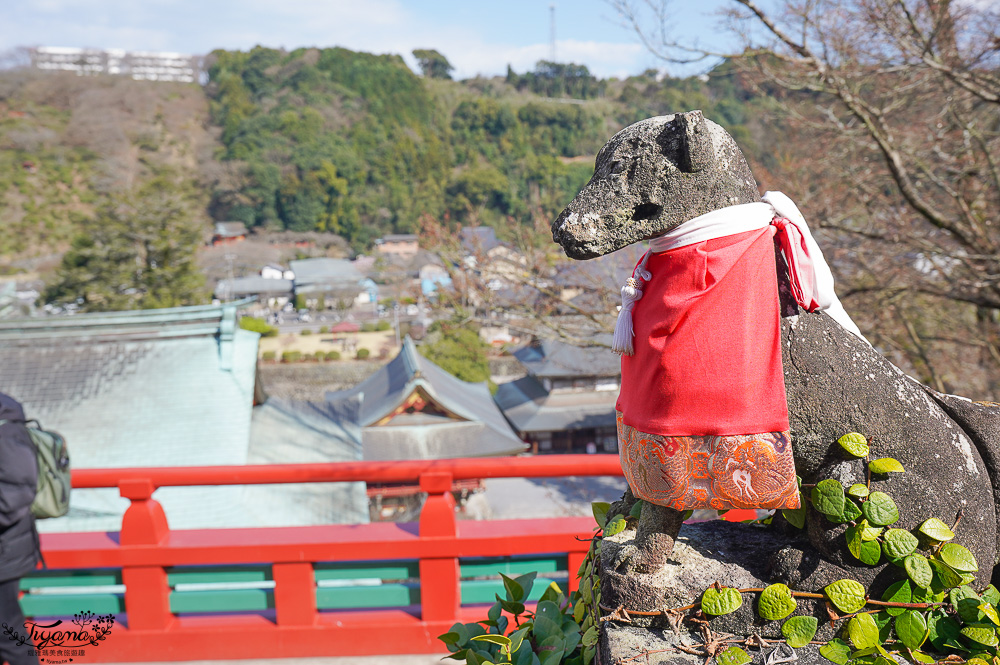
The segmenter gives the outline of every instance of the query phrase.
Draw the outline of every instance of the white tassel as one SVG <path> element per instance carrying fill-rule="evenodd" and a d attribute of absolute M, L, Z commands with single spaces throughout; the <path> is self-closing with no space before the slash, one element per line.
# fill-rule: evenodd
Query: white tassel
<path fill-rule="evenodd" d="M 639 278 L 643 281 L 649 281 L 653 275 L 645 268 L 650 252 L 647 251 L 633 273 L 621 290 L 622 304 L 617 319 L 612 341 L 612 352 L 621 355 L 633 355 L 634 351 L 633 339 L 634 335 L 632 312 L 636 301 L 642 298 L 643 293 L 640 287 Z"/>

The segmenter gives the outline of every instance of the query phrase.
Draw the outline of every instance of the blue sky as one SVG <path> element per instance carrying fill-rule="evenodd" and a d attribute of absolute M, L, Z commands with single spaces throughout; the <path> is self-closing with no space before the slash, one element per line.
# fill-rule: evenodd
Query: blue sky
<path fill-rule="evenodd" d="M 557 60 L 585 64 L 598 76 L 622 76 L 664 66 L 643 48 L 632 33 L 619 25 L 613 10 L 602 0 L 512 0 L 497 1 L 467 0 L 32 0 L 17 2 L 5 2 L 0 27 L 0 52 L 19 46 L 68 46 L 173 51 L 201 55 L 215 48 L 247 49 L 257 44 L 274 47 L 337 46 L 378 53 L 400 53 L 413 65 L 410 53 L 414 48 L 435 48 L 451 60 L 457 78 L 503 74 L 509 62 L 518 73 L 532 69 L 536 61 L 549 58 L 550 4 L 556 5 Z M 723 0 L 677 3 L 679 18 L 675 34 L 712 36 L 719 20 L 711 14 Z"/>

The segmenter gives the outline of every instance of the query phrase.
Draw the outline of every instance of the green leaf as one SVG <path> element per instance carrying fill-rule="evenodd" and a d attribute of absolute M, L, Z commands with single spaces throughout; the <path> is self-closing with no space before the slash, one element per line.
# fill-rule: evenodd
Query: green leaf
<path fill-rule="evenodd" d="M 948 589 L 960 586 L 963 584 L 961 575 L 946 564 L 941 561 L 932 558 L 929 561 L 941 586 Z"/>
<path fill-rule="evenodd" d="M 450 631 L 438 636 L 437 639 L 445 643 L 449 650 L 455 650 L 451 648 L 457 645 L 460 637 L 458 633 Z"/>
<path fill-rule="evenodd" d="M 516 602 L 522 602 L 525 598 L 524 591 L 521 585 L 515 580 L 501 573 L 500 572 L 504 587 L 507 593 L 507 599 Z"/>
<path fill-rule="evenodd" d="M 881 649 L 881 643 L 889 642 L 892 632 L 893 617 L 883 610 L 871 615 L 879 631 L 879 638 L 880 644 L 879 648 Z"/>
<path fill-rule="evenodd" d="M 470 637 L 468 630 L 464 624 L 456 623 L 450 627 L 448 635 L 453 633 L 458 636 L 453 642 L 459 647 L 464 647 Z"/>
<path fill-rule="evenodd" d="M 908 580 L 902 580 L 891 585 L 883 594 L 881 599 L 887 602 L 906 603 L 910 603 L 912 599 L 912 588 Z M 884 610 L 892 616 L 898 616 L 904 612 L 904 608 L 893 607 L 889 607 Z"/>
<path fill-rule="evenodd" d="M 933 579 L 933 572 L 926 558 L 918 554 L 910 554 L 904 560 L 904 567 L 909 578 L 918 586 L 924 588 L 929 588 Z"/>
<path fill-rule="evenodd" d="M 848 498 L 845 498 L 844 509 L 837 521 L 840 523 L 848 523 L 855 522 L 862 514 L 860 509 L 854 501 Z"/>
<path fill-rule="evenodd" d="M 880 458 L 869 462 L 869 468 L 872 473 L 884 474 L 891 473 L 900 473 L 904 472 L 904 469 L 900 462 L 893 458 Z"/>
<path fill-rule="evenodd" d="M 991 583 L 983 591 L 980 595 L 983 600 L 991 604 L 995 607 L 1000 603 L 1000 592 Z"/>
<path fill-rule="evenodd" d="M 966 626 L 960 630 L 961 635 L 974 642 L 987 646 L 994 647 L 998 646 L 998 638 L 995 630 L 991 628 L 972 626 Z"/>
<path fill-rule="evenodd" d="M 745 665 L 752 661 L 752 657 L 744 650 L 737 646 L 732 646 L 716 656 L 716 660 L 719 665 Z"/>
<path fill-rule="evenodd" d="M 978 572 L 978 565 L 975 558 L 969 550 L 963 546 L 958 544 L 949 542 L 944 544 L 939 551 L 939 555 L 942 561 L 957 571 L 971 573 Z"/>
<path fill-rule="evenodd" d="M 988 660 L 984 659 L 980 657 L 972 657 L 965 661 L 965 665 L 990 665 L 992 658 Z"/>
<path fill-rule="evenodd" d="M 537 572 L 533 571 L 514 578 L 514 581 L 523 589 L 523 597 L 514 599 L 522 602 L 526 601 L 530 595 Z"/>
<path fill-rule="evenodd" d="M 850 614 L 858 611 L 866 605 L 866 590 L 864 586 L 855 580 L 841 579 L 825 587 L 824 593 L 843 614 Z"/>
<path fill-rule="evenodd" d="M 536 616 L 543 616 L 558 624 L 562 622 L 563 616 L 561 611 L 556 603 L 548 600 L 540 601 L 539 602 L 536 607 Z"/>
<path fill-rule="evenodd" d="M 801 507 L 796 509 L 782 509 L 782 514 L 788 522 L 797 528 L 801 529 L 805 527 L 806 511 L 805 507 Z"/>
<path fill-rule="evenodd" d="M 959 648 L 962 646 L 959 640 L 960 632 L 960 627 L 957 621 L 946 615 L 943 611 L 939 610 L 932 613 L 928 616 L 928 626 L 930 633 L 929 639 L 931 643 L 937 651 L 945 651 L 951 648 Z"/>
<path fill-rule="evenodd" d="M 701 602 L 701 608 L 704 613 L 718 616 L 728 614 L 739 608 L 742 604 L 742 596 L 738 590 L 734 588 L 724 587 L 719 591 L 714 587 L 709 587 L 704 593 Z"/>
<path fill-rule="evenodd" d="M 862 536 L 863 527 L 859 524 L 847 528 L 845 532 L 846 543 L 849 551 L 853 557 L 859 560 L 861 556 Z"/>
<path fill-rule="evenodd" d="M 610 503 L 604 502 L 592 502 L 592 513 L 599 527 L 604 528 L 607 520 L 607 514 L 610 509 Z"/>
<path fill-rule="evenodd" d="M 877 539 L 884 531 L 884 527 L 873 527 L 868 524 L 867 520 L 861 520 L 857 525 L 862 527 L 861 536 L 862 541 L 872 541 Z"/>
<path fill-rule="evenodd" d="M 543 640 L 553 637 L 557 637 L 563 639 L 564 635 L 560 624 L 543 616 L 536 616 L 533 622 L 533 632 L 536 639 Z"/>
<path fill-rule="evenodd" d="M 855 483 L 847 491 L 847 495 L 857 498 L 862 499 L 870 495 L 870 491 L 867 485 L 860 483 Z"/>
<path fill-rule="evenodd" d="M 846 665 L 851 658 L 851 654 L 852 650 L 850 646 L 839 638 L 834 638 L 819 648 L 820 654 L 826 659 L 839 665 Z"/>
<path fill-rule="evenodd" d="M 812 488 L 811 497 L 814 508 L 825 515 L 839 517 L 844 511 L 844 506 L 845 498 L 843 486 L 839 481 L 832 479 L 823 479 Z"/>
<path fill-rule="evenodd" d="M 597 626 L 593 626 L 583 635 L 582 642 L 585 647 L 589 647 L 597 644 L 599 635 L 599 630 Z"/>
<path fill-rule="evenodd" d="M 510 635 L 511 643 L 511 653 L 517 652 L 520 648 L 522 643 L 529 630 L 529 627 L 523 627 Z"/>
<path fill-rule="evenodd" d="M 858 558 L 863 563 L 870 565 L 877 565 L 881 559 L 882 551 L 878 543 L 874 541 L 869 541 L 865 542 L 862 542 Z"/>
<path fill-rule="evenodd" d="M 565 649 L 565 641 L 560 637 L 556 636 L 552 636 L 540 642 L 538 651 L 541 665 L 557 665 L 561 662 Z"/>
<path fill-rule="evenodd" d="M 862 506 L 862 511 L 866 519 L 872 524 L 880 526 L 888 526 L 898 521 L 899 517 L 898 509 L 891 497 L 884 493 L 876 491 L 871 493 L 868 499 Z"/>
<path fill-rule="evenodd" d="M 911 653 L 913 661 L 917 663 L 922 663 L 926 665 L 934 665 L 936 662 L 935 658 L 921 651 L 912 651 Z"/>
<path fill-rule="evenodd" d="M 643 504 L 643 500 L 638 499 L 633 505 L 629 512 L 629 516 L 635 519 L 639 519 L 641 511 Z"/>
<path fill-rule="evenodd" d="M 488 611 L 488 620 L 494 623 L 501 617 L 502 608 L 499 602 L 495 602 Z"/>
<path fill-rule="evenodd" d="M 525 608 L 523 603 L 500 598 L 498 594 L 495 596 L 500 603 L 503 610 L 513 615 L 519 615 L 524 612 Z"/>
<path fill-rule="evenodd" d="M 818 626 L 818 621 L 815 617 L 809 616 L 795 616 L 788 619 L 782 626 L 782 633 L 785 637 L 788 645 L 794 648 L 799 648 L 804 646 L 810 642 L 816 633 Z"/>
<path fill-rule="evenodd" d="M 1000 626 L 1000 616 L 998 616 L 996 608 L 992 605 L 986 602 L 984 602 L 978 606 L 978 610 L 982 612 L 994 625 Z"/>
<path fill-rule="evenodd" d="M 851 618 L 848 624 L 848 635 L 851 642 L 857 649 L 863 649 L 877 646 L 879 643 L 879 629 L 873 617 L 869 614 L 860 614 Z"/>
<path fill-rule="evenodd" d="M 841 436 L 838 440 L 838 444 L 849 454 L 854 457 L 860 458 L 864 458 L 868 456 L 870 452 L 867 440 L 861 433 L 852 432 Z"/>
<path fill-rule="evenodd" d="M 930 518 L 921 524 L 918 530 L 932 540 L 940 542 L 953 539 L 955 535 L 947 525 L 937 518 Z"/>
<path fill-rule="evenodd" d="M 890 528 L 885 531 L 883 545 L 886 555 L 893 558 L 903 558 L 916 551 L 919 544 L 918 538 L 908 531 L 902 529 Z"/>
<path fill-rule="evenodd" d="M 491 634 L 487 634 L 485 635 L 480 635 L 472 638 L 473 641 L 480 641 L 492 643 L 500 646 L 504 652 L 509 654 L 511 651 L 511 639 L 507 636 Z"/>
<path fill-rule="evenodd" d="M 582 622 L 584 615 L 586 611 L 586 607 L 583 602 L 576 602 L 573 607 L 573 616 L 574 620 L 578 622 Z"/>
<path fill-rule="evenodd" d="M 767 620 L 779 620 L 785 618 L 796 608 L 797 604 L 793 597 L 789 588 L 785 584 L 776 583 L 765 588 L 758 601 L 758 612 L 761 617 Z"/>
<path fill-rule="evenodd" d="M 911 610 L 907 610 L 896 618 L 895 623 L 895 630 L 897 635 L 904 645 L 910 649 L 918 649 L 922 646 L 929 634 L 926 621 L 921 613 Z"/>
<path fill-rule="evenodd" d="M 552 581 L 546 588 L 539 600 L 542 601 L 553 601 L 557 606 L 561 606 L 565 600 L 565 596 L 562 594 L 562 590 L 556 582 Z"/>
<path fill-rule="evenodd" d="M 983 620 L 985 617 L 978 608 L 983 603 L 980 597 L 970 586 L 962 586 L 960 587 L 951 589 L 949 593 L 949 601 L 955 609 L 962 620 L 966 623 L 977 623 Z"/>
<path fill-rule="evenodd" d="M 623 531 L 626 526 L 626 521 L 622 516 L 618 515 L 613 518 L 610 522 L 608 522 L 604 529 L 604 536 L 613 536 Z"/>

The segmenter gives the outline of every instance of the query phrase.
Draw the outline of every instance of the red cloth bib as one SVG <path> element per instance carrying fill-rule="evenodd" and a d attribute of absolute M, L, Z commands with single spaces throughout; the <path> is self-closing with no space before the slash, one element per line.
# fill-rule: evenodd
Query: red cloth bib
<path fill-rule="evenodd" d="M 642 285 L 643 294 L 633 310 L 634 355 L 622 357 L 622 383 L 617 405 L 624 423 L 640 431 L 663 436 L 726 436 L 788 431 L 789 425 L 780 346 L 779 307 L 773 239 L 775 228 L 771 226 L 650 255 L 646 266 L 653 278 Z"/>

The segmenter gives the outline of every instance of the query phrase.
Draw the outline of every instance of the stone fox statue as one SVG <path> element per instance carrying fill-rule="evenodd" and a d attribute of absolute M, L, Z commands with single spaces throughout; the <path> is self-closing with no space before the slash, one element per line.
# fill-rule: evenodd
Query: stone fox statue
<path fill-rule="evenodd" d="M 784 194 L 770 193 L 763 201 L 754 178 L 735 141 L 720 127 L 695 111 L 639 121 L 616 134 L 598 153 L 593 178 L 552 224 L 553 238 L 572 259 L 589 259 L 647 239 L 651 245 L 626 285 L 613 346 L 623 355 L 618 414 L 620 455 L 632 495 L 644 499 L 633 550 L 620 564 L 629 570 L 649 573 L 666 563 L 687 508 L 798 507 L 797 472 L 807 484 L 832 476 L 846 483 L 865 482 L 865 462 L 841 456 L 835 443 L 840 435 L 857 430 L 877 439 L 879 455 L 901 460 L 908 472 L 877 481 L 897 499 L 902 515 L 897 527 L 912 528 L 931 515 L 948 519 L 963 510 L 962 528 L 987 580 L 998 551 L 997 464 L 1000 459 L 1000 409 L 933 392 L 902 374 L 866 342 L 835 297 L 832 277 L 799 211 Z M 814 555 L 827 564 L 850 568 L 855 579 L 873 578 L 880 569 L 863 566 L 847 554 L 842 535 L 844 528 L 809 510 L 805 556 L 782 556 L 774 574 L 792 585 L 819 573 Z"/>

